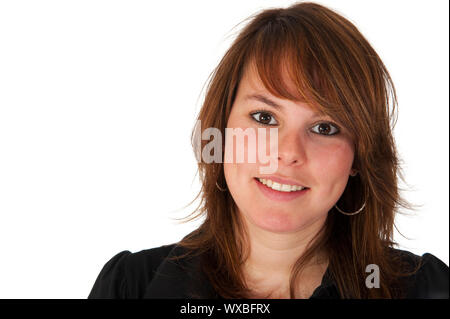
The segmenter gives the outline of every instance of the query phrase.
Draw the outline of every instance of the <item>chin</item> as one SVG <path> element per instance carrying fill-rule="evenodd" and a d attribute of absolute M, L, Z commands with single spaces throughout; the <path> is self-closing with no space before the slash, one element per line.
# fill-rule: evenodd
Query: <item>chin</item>
<path fill-rule="evenodd" d="M 289 233 L 297 231 L 301 229 L 304 223 L 298 220 L 294 220 L 293 216 L 289 216 L 288 214 L 270 212 L 261 216 L 252 216 L 252 223 L 259 228 L 272 232 L 277 233 Z"/>

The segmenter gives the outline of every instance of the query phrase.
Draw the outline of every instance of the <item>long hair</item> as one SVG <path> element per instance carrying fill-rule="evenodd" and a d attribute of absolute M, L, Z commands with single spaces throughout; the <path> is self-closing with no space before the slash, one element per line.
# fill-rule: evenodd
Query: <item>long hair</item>
<path fill-rule="evenodd" d="M 309 2 L 300 2 L 285 8 L 270 8 L 251 16 L 248 23 L 240 32 L 210 76 L 203 104 L 197 118 L 203 127 L 214 127 L 220 129 L 223 136 L 240 80 L 247 65 L 253 62 L 264 85 L 271 94 L 280 98 L 306 102 L 315 109 L 328 115 L 350 131 L 355 144 L 354 166 L 360 174 L 349 179 L 344 192 L 337 203 L 340 208 L 350 212 L 357 211 L 366 200 L 365 210 L 358 215 L 346 216 L 332 208 L 323 227 L 294 266 L 290 278 L 290 296 L 294 299 L 296 279 L 317 251 L 328 251 L 329 270 L 335 281 L 342 298 L 402 298 L 404 294 L 400 279 L 415 272 L 419 267 L 406 269 L 391 251 L 393 247 L 394 218 L 400 207 L 413 210 L 413 206 L 401 197 L 398 178 L 404 180 L 392 130 L 397 120 L 397 99 L 393 82 L 383 62 L 369 43 L 353 24 L 337 13 L 321 5 Z M 215 184 L 226 187 L 222 157 L 222 163 L 205 163 L 200 160 L 198 166 L 201 189 L 194 201 L 201 195 L 201 203 L 184 221 L 204 217 L 202 224 L 178 243 L 193 254 L 201 254 L 203 271 L 218 294 L 224 298 L 245 298 L 250 295 L 241 268 L 248 255 L 245 248 L 248 243 L 244 226 L 238 214 L 237 207 L 229 191 L 220 191 Z M 380 289 L 369 289 L 365 286 L 366 268 L 370 264 L 377 264 L 381 272 Z M 296 92 L 289 91 L 283 80 L 283 70 L 288 70 L 290 80 L 297 88 Z M 207 141 L 196 144 L 195 128 L 191 136 L 194 149 L 203 148 Z"/>

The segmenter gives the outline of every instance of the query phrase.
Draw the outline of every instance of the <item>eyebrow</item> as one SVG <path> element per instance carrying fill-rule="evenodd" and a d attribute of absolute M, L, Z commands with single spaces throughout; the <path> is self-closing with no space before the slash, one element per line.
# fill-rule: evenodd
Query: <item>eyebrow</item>
<path fill-rule="evenodd" d="M 266 104 L 275 108 L 276 109 L 282 109 L 282 106 L 281 106 L 267 97 L 263 95 L 259 94 L 248 94 L 245 99 L 248 100 L 252 99 Z"/>
<path fill-rule="evenodd" d="M 264 103 L 278 110 L 280 110 L 284 108 L 269 98 L 261 94 L 250 94 L 245 97 L 245 100 L 256 100 L 260 102 Z M 315 118 L 327 116 L 325 114 L 317 113 L 315 112 L 312 118 Z"/>

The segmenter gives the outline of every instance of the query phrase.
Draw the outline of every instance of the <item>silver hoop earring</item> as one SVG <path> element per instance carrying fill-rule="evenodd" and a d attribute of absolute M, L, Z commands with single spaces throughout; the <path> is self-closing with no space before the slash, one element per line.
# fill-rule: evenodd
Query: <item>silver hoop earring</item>
<path fill-rule="evenodd" d="M 227 191 L 227 189 L 222 189 L 218 184 L 216 180 L 216 185 L 219 190 L 223 192 Z"/>
<path fill-rule="evenodd" d="M 342 211 L 337 205 L 337 202 L 334 206 L 339 212 L 343 214 L 348 216 L 355 215 L 361 212 L 364 208 L 366 204 L 367 198 L 367 190 L 365 190 L 365 199 L 363 204 L 361 208 L 354 212 L 350 213 Z"/>

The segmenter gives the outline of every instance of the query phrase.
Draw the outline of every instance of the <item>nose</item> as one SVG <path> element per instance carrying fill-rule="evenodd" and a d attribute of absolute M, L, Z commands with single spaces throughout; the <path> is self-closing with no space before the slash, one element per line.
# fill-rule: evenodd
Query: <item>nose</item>
<path fill-rule="evenodd" d="M 306 159 L 306 143 L 302 139 L 298 131 L 294 133 L 289 133 L 284 135 L 280 135 L 279 139 L 278 150 L 278 159 L 279 163 L 287 166 L 296 165 L 300 165 L 304 163 Z"/>

